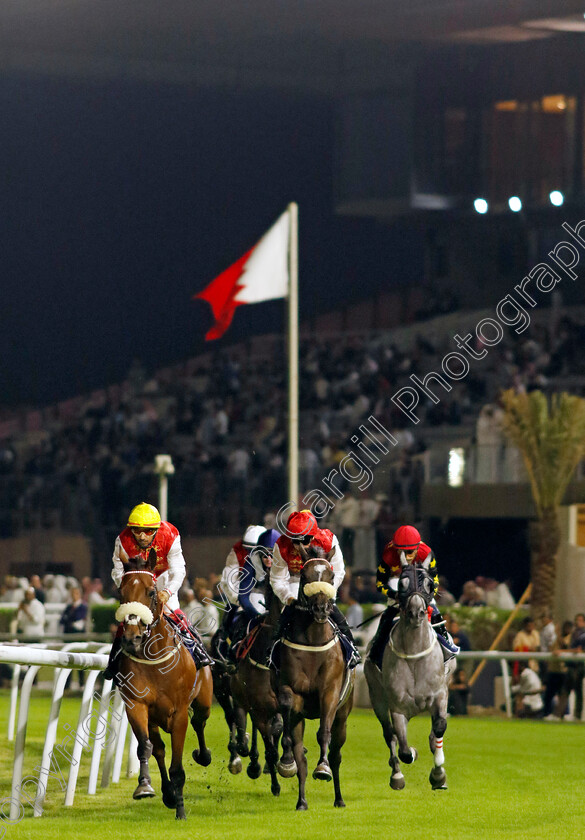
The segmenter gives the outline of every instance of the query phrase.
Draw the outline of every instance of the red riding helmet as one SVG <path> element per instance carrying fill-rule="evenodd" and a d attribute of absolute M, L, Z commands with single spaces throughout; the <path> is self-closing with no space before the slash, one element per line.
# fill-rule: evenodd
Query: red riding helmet
<path fill-rule="evenodd" d="M 286 527 L 286 531 L 289 537 L 294 540 L 297 537 L 315 536 L 319 530 L 315 516 L 307 509 L 302 511 L 293 513 L 289 516 Z"/>
<path fill-rule="evenodd" d="M 421 536 L 417 529 L 412 526 L 406 525 L 398 528 L 394 535 L 392 540 L 394 547 L 400 550 L 412 551 L 417 548 L 421 541 Z"/>

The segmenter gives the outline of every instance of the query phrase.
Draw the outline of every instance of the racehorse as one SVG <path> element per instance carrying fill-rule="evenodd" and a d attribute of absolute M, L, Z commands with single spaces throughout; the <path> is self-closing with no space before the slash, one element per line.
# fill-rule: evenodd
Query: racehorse
<path fill-rule="evenodd" d="M 405 782 L 399 763 L 411 764 L 418 756 L 418 752 L 407 744 L 407 724 L 411 718 L 426 710 L 430 711 L 432 724 L 428 743 L 435 760 L 429 779 L 433 789 L 446 789 L 447 785 L 444 767 L 443 736 L 447 726 L 448 684 L 442 650 L 428 618 L 428 607 L 433 597 L 434 585 L 431 575 L 423 568 L 410 565 L 403 569 L 398 586 L 400 617 L 393 627 L 384 653 L 381 672 L 368 657 L 363 667 L 373 708 L 382 727 L 384 738 L 390 751 L 389 763 L 392 769 L 390 785 L 393 790 L 404 789 Z M 454 658 L 449 664 L 450 671 L 456 666 Z"/>
<path fill-rule="evenodd" d="M 125 703 L 128 720 L 138 741 L 137 753 L 140 764 L 138 785 L 133 794 L 134 800 L 154 796 L 148 764 L 153 752 L 161 774 L 163 801 L 166 807 L 175 809 L 177 819 L 186 819 L 183 796 L 185 774 L 182 763 L 183 750 L 189 719 L 189 707 L 192 711 L 191 724 L 198 738 L 199 746 L 192 754 L 195 761 L 205 767 L 211 762 L 211 754 L 205 743 L 204 728 L 210 713 L 212 698 L 212 679 L 209 665 L 198 671 L 191 655 L 163 615 L 163 604 L 157 597 L 154 570 L 157 554 L 151 549 L 146 563 L 139 557 L 130 560 L 123 575 L 120 590 L 120 606 L 115 617 L 124 623 L 118 678 L 119 688 Z M 168 775 L 165 763 L 165 746 L 158 728 L 171 735 L 172 757 Z"/>
<path fill-rule="evenodd" d="M 304 564 L 300 575 L 299 596 L 294 608 L 294 616 L 281 644 L 280 653 L 280 671 L 277 679 L 279 706 L 283 716 L 282 756 L 277 769 L 285 778 L 297 774 L 299 786 L 297 810 L 306 810 L 308 806 L 305 794 L 307 767 L 303 738 L 306 719 L 320 719 L 317 737 L 321 752 L 312 778 L 334 782 L 334 807 L 345 807 L 340 788 L 339 773 L 341 750 L 346 738 L 346 723 L 353 704 L 353 671 L 347 671 L 340 641 L 328 617 L 332 609 L 335 595 L 333 571 L 322 549 L 308 549 L 309 559 Z"/>
<path fill-rule="evenodd" d="M 236 674 L 231 677 L 230 688 L 233 700 L 240 708 L 249 713 L 253 724 L 252 739 L 250 747 L 250 762 L 246 771 L 250 778 L 258 778 L 261 770 L 258 760 L 257 735 L 259 730 L 263 740 L 265 749 L 266 769 L 271 775 L 271 791 L 274 796 L 278 796 L 281 790 L 277 775 L 278 743 L 283 724 L 278 705 L 278 699 L 271 683 L 270 669 L 263 663 L 279 617 L 279 602 L 272 594 L 272 590 L 267 585 L 265 597 L 267 612 L 262 623 L 256 626 L 250 635 L 241 642 L 242 653 L 240 657 Z"/>

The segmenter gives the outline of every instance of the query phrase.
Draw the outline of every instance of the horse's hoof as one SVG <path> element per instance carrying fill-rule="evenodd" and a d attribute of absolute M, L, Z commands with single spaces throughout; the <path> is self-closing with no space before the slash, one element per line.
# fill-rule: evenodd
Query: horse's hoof
<path fill-rule="evenodd" d="M 345 808 L 346 806 L 345 801 L 344 803 L 343 799 L 339 799 L 334 801 L 334 807 L 341 808 Z"/>
<path fill-rule="evenodd" d="M 332 773 L 330 767 L 326 763 L 322 763 L 317 766 L 312 775 L 313 779 L 327 781 L 332 781 Z"/>
<path fill-rule="evenodd" d="M 262 772 L 264 774 L 269 775 L 271 772 L 270 768 L 267 762 L 265 762 Z"/>
<path fill-rule="evenodd" d="M 230 774 L 236 775 L 242 772 L 243 767 L 242 762 L 240 756 L 230 761 L 228 767 Z"/>
<path fill-rule="evenodd" d="M 274 783 L 276 784 L 271 785 L 271 791 L 272 795 L 276 797 L 280 795 L 281 789 L 279 783 Z"/>
<path fill-rule="evenodd" d="M 245 733 L 244 741 L 237 743 L 236 747 L 238 754 L 242 757 L 249 757 L 249 745 L 250 737 L 249 733 Z"/>
<path fill-rule="evenodd" d="M 411 764 L 418 759 L 418 752 L 414 747 L 410 747 L 410 753 L 399 753 L 399 757 L 402 762 L 406 764 Z"/>
<path fill-rule="evenodd" d="M 286 763 L 286 764 L 281 761 L 278 762 L 277 767 L 278 772 L 282 777 L 287 778 L 291 778 L 297 774 L 297 765 L 295 759 L 290 763 Z"/>
<path fill-rule="evenodd" d="M 390 785 L 391 789 L 396 790 L 400 790 L 404 789 L 405 785 L 405 779 L 402 773 L 397 774 L 393 774 L 390 779 Z"/>
<path fill-rule="evenodd" d="M 194 749 L 192 755 L 193 759 L 200 765 L 206 767 L 211 763 L 211 753 L 209 750 L 202 752 L 198 749 Z"/>
<path fill-rule="evenodd" d="M 262 773 L 261 768 L 259 764 L 255 764 L 249 763 L 247 769 L 247 774 L 249 778 L 254 779 L 259 778 Z"/>
<path fill-rule="evenodd" d="M 168 792 L 163 791 L 162 800 L 163 798 L 163 803 L 167 808 L 172 809 L 176 809 L 177 805 L 177 801 L 176 794 L 171 791 L 166 791 Z"/>
<path fill-rule="evenodd" d="M 436 767 L 431 770 L 429 777 L 429 781 L 431 785 L 433 790 L 445 790 L 448 788 L 447 783 L 445 770 L 441 767 Z"/>
<path fill-rule="evenodd" d="M 181 813 L 177 813 L 175 819 L 177 820 L 181 820 L 185 821 L 187 819 L 186 816 L 185 812 L 184 811 Z"/>
<path fill-rule="evenodd" d="M 308 810 L 308 805 L 306 801 L 305 800 L 301 800 L 297 803 L 296 810 L 304 811 Z"/>
<path fill-rule="evenodd" d="M 133 799 L 138 800 L 144 798 L 150 798 L 156 796 L 156 793 L 152 786 L 148 783 L 140 783 L 133 793 Z"/>

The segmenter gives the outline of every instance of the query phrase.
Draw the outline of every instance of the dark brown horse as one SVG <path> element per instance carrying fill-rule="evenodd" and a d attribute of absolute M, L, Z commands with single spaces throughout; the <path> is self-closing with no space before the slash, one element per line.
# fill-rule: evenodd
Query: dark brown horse
<path fill-rule="evenodd" d="M 191 655 L 162 614 L 163 606 L 157 596 L 154 569 L 156 554 L 151 550 L 147 563 L 143 564 L 140 558 L 134 558 L 127 565 L 120 587 L 120 607 L 116 616 L 124 625 L 118 679 L 129 722 L 138 742 L 137 754 L 140 764 L 138 785 L 132 796 L 136 799 L 155 796 L 147 765 L 153 752 L 161 773 L 163 802 L 167 807 L 176 809 L 176 819 L 186 819 L 183 796 L 185 776 L 182 760 L 190 707 L 192 711 L 191 724 L 198 737 L 199 748 L 193 752 L 193 759 L 205 767 L 211 762 L 211 754 L 205 743 L 204 730 L 212 702 L 212 680 L 210 668 L 197 669 Z M 165 746 L 158 728 L 171 735 L 172 757 L 168 775 L 165 763 Z"/>
<path fill-rule="evenodd" d="M 332 608 L 335 594 L 333 571 L 326 557 L 306 560 L 301 573 L 299 591 L 292 622 L 281 644 L 280 671 L 277 681 L 279 706 L 283 716 L 284 727 L 282 736 L 283 754 L 278 766 L 279 773 L 287 778 L 297 773 L 299 785 L 298 810 L 306 810 L 308 806 L 305 795 L 307 764 L 303 741 L 305 719 L 320 719 L 317 737 L 321 752 L 312 778 L 334 782 L 335 807 L 345 807 L 340 788 L 339 773 L 341 750 L 346 738 L 346 723 L 353 701 L 353 670 L 348 677 L 340 642 L 328 618 Z"/>
<path fill-rule="evenodd" d="M 230 684 L 231 695 L 238 706 L 250 715 L 253 725 L 252 741 L 250 748 L 250 762 L 246 771 L 251 778 L 256 778 L 260 775 L 259 754 L 257 744 L 257 731 L 261 734 L 265 749 L 266 768 L 271 777 L 271 793 L 277 797 L 281 790 L 277 774 L 278 742 L 282 729 L 282 718 L 279 712 L 278 699 L 271 682 L 270 668 L 263 664 L 268 647 L 271 643 L 280 612 L 278 600 L 272 596 L 272 591 L 268 588 L 265 598 L 268 611 L 262 624 L 254 629 L 252 638 L 244 639 L 242 645 L 246 653 L 240 660 L 236 674 L 231 677 Z"/>

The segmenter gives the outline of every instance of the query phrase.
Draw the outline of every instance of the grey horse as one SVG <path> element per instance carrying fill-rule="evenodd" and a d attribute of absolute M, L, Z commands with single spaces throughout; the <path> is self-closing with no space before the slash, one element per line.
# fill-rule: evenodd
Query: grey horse
<path fill-rule="evenodd" d="M 418 756 L 417 751 L 407 744 L 407 724 L 410 719 L 424 711 L 430 711 L 432 724 L 429 742 L 434 761 L 429 780 L 433 789 L 447 789 L 447 784 L 444 766 L 443 737 L 447 724 L 448 676 L 455 666 L 454 658 L 445 665 L 441 647 L 427 617 L 427 608 L 433 596 L 433 580 L 425 569 L 411 565 L 404 568 L 398 583 L 398 599 L 400 607 L 400 617 L 393 627 L 384 653 L 381 672 L 369 658 L 365 661 L 364 669 L 373 708 L 382 728 L 384 737 L 390 752 L 389 763 L 392 769 L 390 785 L 393 790 L 403 789 L 406 783 L 399 763 L 411 764 Z"/>

